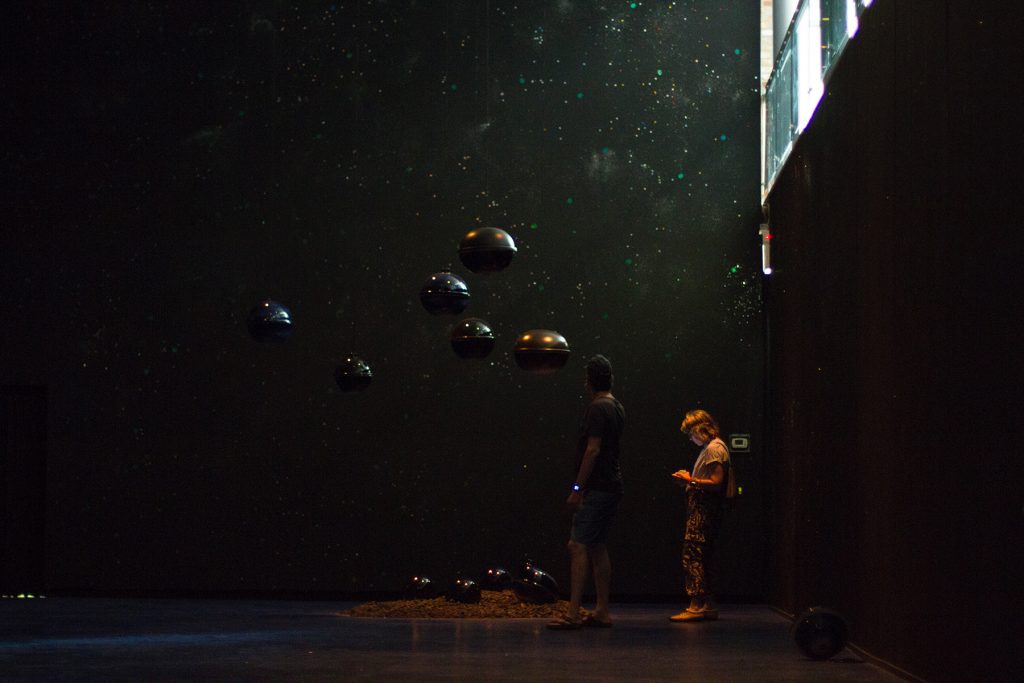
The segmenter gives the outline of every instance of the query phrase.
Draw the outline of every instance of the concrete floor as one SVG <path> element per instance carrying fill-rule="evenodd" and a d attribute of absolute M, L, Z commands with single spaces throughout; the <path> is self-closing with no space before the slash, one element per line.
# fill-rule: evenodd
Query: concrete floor
<path fill-rule="evenodd" d="M 614 628 L 558 632 L 544 629 L 544 620 L 489 619 L 437 620 L 353 618 L 342 613 L 354 604 L 296 601 L 50 598 L 0 601 L 0 681 L 20 681 L 736 681 L 893 681 L 902 680 L 846 650 L 825 662 L 804 659 L 790 636 L 788 621 L 764 605 L 723 605 L 719 621 L 696 624 L 673 624 L 666 617 L 678 610 L 676 605 L 613 605 Z"/>

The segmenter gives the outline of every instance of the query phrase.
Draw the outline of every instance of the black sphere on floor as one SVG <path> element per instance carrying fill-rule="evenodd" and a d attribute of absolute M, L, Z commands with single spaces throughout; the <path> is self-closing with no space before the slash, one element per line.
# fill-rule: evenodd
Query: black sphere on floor
<path fill-rule="evenodd" d="M 511 262 L 517 251 L 514 241 L 508 233 L 500 228 L 484 227 L 472 230 L 464 236 L 460 244 L 459 253 L 460 260 L 471 271 L 475 273 L 500 271 L 506 268 Z"/>
<path fill-rule="evenodd" d="M 512 588 L 517 597 L 524 602 L 538 604 L 545 604 L 557 602 L 559 595 L 558 583 L 551 576 L 528 561 L 521 569 L 518 576 L 512 583 Z"/>
<path fill-rule="evenodd" d="M 794 623 L 792 631 L 796 642 L 801 652 L 811 659 L 820 660 L 827 660 L 839 653 L 846 646 L 848 635 L 848 629 L 845 621 L 838 613 L 823 607 L 813 607 L 799 616 Z"/>
<path fill-rule="evenodd" d="M 334 373 L 336 384 L 344 392 L 365 390 L 371 382 L 373 374 L 369 365 L 361 358 L 354 354 L 349 354 L 337 365 Z"/>
<path fill-rule="evenodd" d="M 247 327 L 250 334 L 256 341 L 264 342 L 284 343 L 290 337 L 293 331 L 293 322 L 289 309 L 281 304 L 272 300 L 268 299 L 260 302 L 250 310 L 247 319 Z"/>
<path fill-rule="evenodd" d="M 492 567 L 487 569 L 482 573 L 479 584 L 483 590 L 500 591 L 510 589 L 512 584 L 512 576 L 506 569 L 499 567 Z"/>
<path fill-rule="evenodd" d="M 450 586 L 445 596 L 447 600 L 468 604 L 479 603 L 481 599 L 481 590 L 478 584 L 474 581 L 463 578 L 457 578 Z"/>
<path fill-rule="evenodd" d="M 403 587 L 402 594 L 405 599 L 430 599 L 438 597 L 441 592 L 441 588 L 427 576 L 417 575 L 411 578 L 407 584 Z"/>

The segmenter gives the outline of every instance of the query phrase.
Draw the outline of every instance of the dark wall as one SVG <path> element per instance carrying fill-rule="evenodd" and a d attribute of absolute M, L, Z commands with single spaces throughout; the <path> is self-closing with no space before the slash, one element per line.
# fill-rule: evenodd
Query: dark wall
<path fill-rule="evenodd" d="M 7 169 L 1 278 L 3 383 L 45 387 L 48 396 L 47 581 L 49 590 L 388 592 L 417 572 L 444 579 L 529 557 L 567 584 L 565 494 L 572 481 L 575 429 L 584 406 L 582 361 L 598 351 L 611 357 L 629 418 L 623 466 L 628 492 L 611 544 L 619 596 L 680 593 L 679 547 L 683 500 L 667 476 L 697 456 L 677 428 L 685 410 L 702 405 L 718 416 L 726 433 L 752 433 L 754 451 L 736 457 L 749 496 L 732 517 L 723 550 L 725 594 L 754 595 L 760 590 L 760 282 L 757 258 L 758 8 L 703 1 L 668 3 L 494 2 L 215 3 L 23 3 L 7 6 L 4 120 Z M 482 363 L 459 360 L 447 342 L 454 319 L 428 316 L 417 297 L 426 277 L 452 265 L 473 290 L 468 314 L 486 319 L 499 337 L 496 351 Z M 508 271 L 483 277 L 464 272 L 455 252 L 465 232 L 483 224 L 506 228 L 520 249 Z M 530 328 L 554 328 L 570 340 L 571 362 L 555 377 L 533 377 L 516 368 L 510 350 L 517 335 Z M 268 296 L 290 306 L 297 331 L 284 346 L 259 345 L 245 333 L 245 315 Z M 362 354 L 376 373 L 366 392 L 344 395 L 333 385 L 333 367 L 348 351 Z"/>
<path fill-rule="evenodd" d="M 775 272 L 766 286 L 770 372 L 768 400 L 770 497 L 768 596 L 773 603 L 794 614 L 818 603 L 841 611 L 850 621 L 851 640 L 875 655 L 926 680 L 1019 680 L 1020 658 L 1004 645 L 1020 641 L 1020 555 L 1005 542 L 1021 536 L 1020 471 L 1015 437 L 1021 380 L 1019 348 L 1007 321 L 1021 319 L 1018 271 L 1020 252 L 1013 205 L 1020 195 L 1013 162 L 1020 145 L 1019 10 L 956 2 L 927 4 L 879 1 L 863 16 L 860 30 L 833 71 L 825 97 L 769 196 Z M 965 603 L 982 607 L 968 616 Z"/>

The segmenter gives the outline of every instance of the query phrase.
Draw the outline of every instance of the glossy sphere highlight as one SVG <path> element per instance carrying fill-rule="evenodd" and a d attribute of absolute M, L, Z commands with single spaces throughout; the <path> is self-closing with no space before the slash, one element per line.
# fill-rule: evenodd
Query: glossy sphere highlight
<path fill-rule="evenodd" d="M 247 327 L 250 334 L 256 341 L 265 342 L 283 343 L 290 337 L 293 331 L 293 323 L 289 309 L 277 302 L 268 299 L 262 301 L 250 310 L 247 319 Z"/>
<path fill-rule="evenodd" d="M 474 603 L 479 603 L 481 599 L 481 590 L 477 583 L 471 580 L 462 578 L 458 578 L 450 586 L 445 596 L 447 600 L 452 601 L 469 604 Z"/>
<path fill-rule="evenodd" d="M 568 360 L 570 352 L 569 346 L 565 337 L 555 331 L 540 329 L 534 329 L 521 334 L 515 345 L 514 352 L 516 363 L 521 369 L 534 374 L 552 374 L 564 367 Z"/>
<path fill-rule="evenodd" d="M 370 367 L 365 361 L 355 354 L 348 354 L 336 367 L 334 377 L 339 388 L 346 392 L 366 389 L 372 381 L 372 371 Z"/>
<path fill-rule="evenodd" d="M 420 293 L 420 300 L 425 309 L 433 315 L 448 314 L 461 314 L 469 304 L 470 294 L 468 286 L 462 279 L 447 271 L 432 274 L 427 282 L 422 286 Z"/>
<path fill-rule="evenodd" d="M 460 244 L 459 253 L 460 260 L 471 271 L 475 273 L 501 271 L 510 264 L 517 251 L 514 241 L 508 233 L 500 228 L 485 227 L 472 230 L 465 235 Z"/>
<path fill-rule="evenodd" d="M 848 637 L 848 630 L 845 621 L 838 613 L 823 607 L 814 607 L 801 614 L 794 623 L 792 631 L 795 640 L 801 652 L 811 659 L 820 660 L 826 660 L 838 654 L 846 645 Z"/>
<path fill-rule="evenodd" d="M 491 329 L 486 322 L 478 318 L 467 318 L 456 324 L 452 330 L 451 339 L 452 348 L 459 357 L 467 359 L 476 359 L 483 358 L 489 355 L 495 346 L 495 338 Z"/>

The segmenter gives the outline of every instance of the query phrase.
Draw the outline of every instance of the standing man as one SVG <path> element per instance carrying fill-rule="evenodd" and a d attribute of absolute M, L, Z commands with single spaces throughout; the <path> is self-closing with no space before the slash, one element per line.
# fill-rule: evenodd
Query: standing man
<path fill-rule="evenodd" d="M 548 623 L 548 628 L 559 630 L 577 629 L 583 626 L 607 627 L 612 625 L 609 609 L 609 596 L 611 569 L 606 542 L 611 523 L 624 491 L 619 465 L 620 439 L 623 432 L 625 413 L 623 406 L 611 393 L 613 376 L 611 362 L 603 355 L 595 355 L 586 363 L 586 387 L 591 398 L 580 425 L 576 456 L 576 477 L 566 501 L 568 508 L 574 511 L 568 548 L 571 562 L 571 595 L 567 614 Z M 596 609 L 584 617 L 581 611 L 583 591 L 590 570 L 593 574 L 596 594 Z"/>

